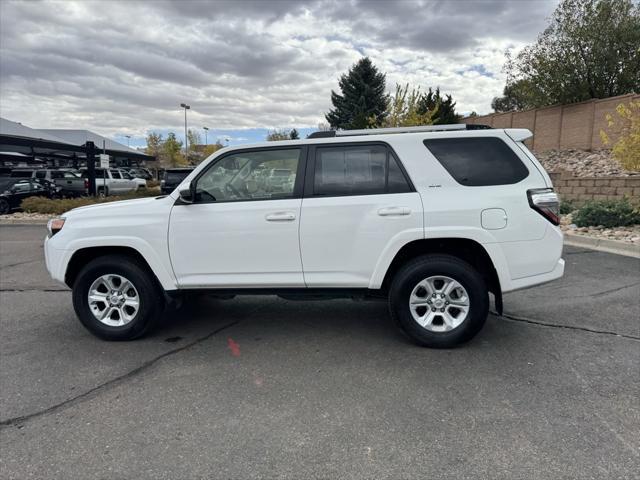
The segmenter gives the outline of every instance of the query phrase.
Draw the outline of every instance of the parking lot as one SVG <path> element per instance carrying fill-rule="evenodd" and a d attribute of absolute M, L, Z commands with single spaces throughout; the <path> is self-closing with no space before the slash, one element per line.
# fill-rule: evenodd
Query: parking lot
<path fill-rule="evenodd" d="M 340 301 L 289 302 L 275 297 L 248 297 L 225 301 L 209 299 L 190 300 L 184 309 L 167 315 L 163 327 L 141 341 L 108 344 L 89 335 L 75 318 L 68 289 L 51 281 L 45 271 L 42 250 L 44 226 L 0 226 L 0 421 L 0 478 L 458 478 L 638 478 L 640 457 L 640 260 L 566 247 L 566 275 L 561 281 L 505 296 L 505 317 L 491 315 L 484 330 L 469 345 L 453 350 L 428 350 L 409 343 L 390 322 L 385 303 Z"/>

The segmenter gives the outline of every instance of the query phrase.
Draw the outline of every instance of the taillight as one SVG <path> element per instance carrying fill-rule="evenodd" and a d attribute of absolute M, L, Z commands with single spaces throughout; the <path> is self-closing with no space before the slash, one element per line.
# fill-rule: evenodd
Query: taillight
<path fill-rule="evenodd" d="M 89 188 L 89 183 L 88 179 L 85 179 L 84 182 L 84 188 L 87 189 Z"/>
<path fill-rule="evenodd" d="M 559 198 L 552 188 L 546 188 L 542 189 L 536 189 L 528 190 L 527 194 L 530 206 L 553 224 L 558 226 L 560 222 L 559 203 L 560 205 Z"/>

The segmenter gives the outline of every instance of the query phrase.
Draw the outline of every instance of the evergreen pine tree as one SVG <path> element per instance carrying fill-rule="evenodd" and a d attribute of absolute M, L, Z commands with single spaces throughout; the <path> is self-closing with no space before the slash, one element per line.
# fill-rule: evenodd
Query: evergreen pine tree
<path fill-rule="evenodd" d="M 458 123 L 460 117 L 455 112 L 456 101 L 454 102 L 451 95 L 441 96 L 439 88 L 438 86 L 434 92 L 430 87 L 428 92 L 420 99 L 418 110 L 418 113 L 423 114 L 437 109 L 433 118 L 433 125 L 453 124 Z"/>
<path fill-rule="evenodd" d="M 380 73 L 368 57 L 364 57 L 351 67 L 347 74 L 343 74 L 338 82 L 342 94 L 331 91 L 331 100 L 334 107 L 324 116 L 333 129 L 357 129 L 377 127 L 382 125 L 386 116 L 389 97 L 386 93 L 385 74 Z"/>

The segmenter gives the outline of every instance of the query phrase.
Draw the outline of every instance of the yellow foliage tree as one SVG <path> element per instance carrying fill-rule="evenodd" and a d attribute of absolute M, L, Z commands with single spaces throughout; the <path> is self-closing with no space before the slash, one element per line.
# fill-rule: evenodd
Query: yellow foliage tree
<path fill-rule="evenodd" d="M 419 102 L 422 97 L 419 87 L 409 90 L 409 83 L 404 86 L 396 85 L 396 91 L 388 106 L 384 127 L 400 127 L 429 125 L 433 124 L 433 118 L 437 112 L 437 108 L 431 111 L 420 113 L 420 109 Z"/>
<path fill-rule="evenodd" d="M 608 113 L 606 117 L 609 129 L 614 128 L 620 131 L 620 136 L 613 146 L 612 152 L 615 158 L 624 169 L 631 171 L 640 171 L 640 101 L 632 101 L 627 105 L 621 104 L 616 107 L 616 117 Z M 601 129 L 600 134 L 603 143 L 606 145 L 610 144 L 611 140 L 608 133 Z"/>

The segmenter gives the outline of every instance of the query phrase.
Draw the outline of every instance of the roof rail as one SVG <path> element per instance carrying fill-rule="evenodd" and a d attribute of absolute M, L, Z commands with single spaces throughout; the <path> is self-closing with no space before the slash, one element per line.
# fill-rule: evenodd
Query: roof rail
<path fill-rule="evenodd" d="M 421 126 L 403 127 L 381 128 L 350 130 L 333 130 L 313 132 L 306 138 L 317 138 L 340 137 L 352 136 L 375 135 L 387 134 L 408 133 L 431 132 L 471 130 L 492 128 L 490 126 L 470 124 L 448 124 L 446 125 L 435 125 Z"/>

